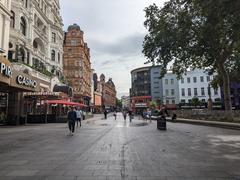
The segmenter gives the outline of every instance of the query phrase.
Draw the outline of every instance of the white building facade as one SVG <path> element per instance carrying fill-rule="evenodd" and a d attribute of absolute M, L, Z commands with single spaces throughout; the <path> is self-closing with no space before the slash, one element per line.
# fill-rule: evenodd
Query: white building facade
<path fill-rule="evenodd" d="M 123 96 L 121 97 L 122 103 L 122 108 L 125 109 L 130 109 L 131 103 L 130 96 Z"/>
<path fill-rule="evenodd" d="M 0 0 L 0 52 L 3 53 L 4 56 L 6 56 L 8 51 L 9 35 L 10 24 L 11 10 L 11 0 Z"/>
<path fill-rule="evenodd" d="M 163 88 L 162 79 L 160 79 L 160 74 L 161 70 L 160 68 L 162 67 L 158 66 L 153 66 L 153 68 L 152 66 L 150 70 L 151 78 L 151 92 L 152 100 L 159 100 L 159 98 L 162 102 L 163 100 Z"/>
<path fill-rule="evenodd" d="M 195 69 L 197 70 L 188 71 L 185 75 L 183 75 L 182 79 L 178 81 L 179 85 L 179 101 L 182 103 L 190 103 L 193 98 L 196 97 L 201 101 L 203 102 L 207 102 L 209 98 L 209 92 L 213 102 L 217 102 L 221 101 L 221 95 L 220 88 L 214 89 L 210 87 L 210 84 L 213 79 L 213 76 L 208 75 L 208 73 L 203 70 L 199 69 Z"/>
<path fill-rule="evenodd" d="M 63 27 L 62 19 L 59 12 L 60 8 L 59 1 L 57 0 L 12 0 L 11 11 L 10 36 L 8 56 L 9 61 L 21 63 L 31 67 L 36 70 L 44 74 L 52 73 L 59 77 L 61 76 L 62 70 L 63 42 L 64 35 L 62 27 Z"/>
<path fill-rule="evenodd" d="M 171 105 L 179 104 L 179 84 L 175 74 L 168 72 L 162 79 L 162 84 L 163 89 L 162 90 L 163 94 L 163 98 L 162 100 L 163 104 L 173 104 Z"/>

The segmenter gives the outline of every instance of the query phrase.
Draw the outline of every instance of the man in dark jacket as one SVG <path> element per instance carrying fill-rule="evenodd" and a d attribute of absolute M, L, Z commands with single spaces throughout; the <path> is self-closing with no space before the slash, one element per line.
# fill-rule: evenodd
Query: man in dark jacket
<path fill-rule="evenodd" d="M 107 114 L 108 114 L 107 110 L 104 110 L 104 118 L 107 119 Z"/>
<path fill-rule="evenodd" d="M 70 132 L 70 135 L 74 135 L 73 134 L 75 130 L 75 123 L 77 119 L 77 117 L 76 110 L 75 112 L 73 107 L 71 107 L 69 112 L 68 113 L 68 124 Z"/>
<path fill-rule="evenodd" d="M 129 120 L 131 124 L 133 117 L 133 111 L 130 109 L 128 112 L 129 116 Z"/>

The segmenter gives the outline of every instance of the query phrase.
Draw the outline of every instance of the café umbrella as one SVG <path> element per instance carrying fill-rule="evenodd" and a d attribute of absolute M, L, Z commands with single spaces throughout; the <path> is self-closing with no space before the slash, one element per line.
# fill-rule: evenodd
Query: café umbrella
<path fill-rule="evenodd" d="M 46 104 L 48 105 L 49 104 L 61 104 L 69 106 L 81 107 L 85 107 L 87 106 L 81 103 L 73 102 L 72 102 L 65 100 L 46 100 Z M 47 124 L 47 112 L 46 110 L 46 116 L 45 121 Z"/>

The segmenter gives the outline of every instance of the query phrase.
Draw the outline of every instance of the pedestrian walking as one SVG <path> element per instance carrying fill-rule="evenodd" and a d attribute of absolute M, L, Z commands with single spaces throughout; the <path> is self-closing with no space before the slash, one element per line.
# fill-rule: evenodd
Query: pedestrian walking
<path fill-rule="evenodd" d="M 115 112 L 113 115 L 116 121 L 117 115 Z"/>
<path fill-rule="evenodd" d="M 107 110 L 104 110 L 104 118 L 107 119 L 107 114 L 108 114 Z"/>
<path fill-rule="evenodd" d="M 80 108 L 78 107 L 76 110 L 77 118 L 77 122 L 76 120 L 77 124 L 77 128 L 78 127 L 78 123 L 81 128 L 81 122 L 83 113 L 82 112 Z"/>
<path fill-rule="evenodd" d="M 172 120 L 174 123 L 177 119 L 177 114 L 175 113 L 174 112 L 172 116 Z"/>
<path fill-rule="evenodd" d="M 73 134 L 75 130 L 75 122 L 77 119 L 77 115 L 76 110 L 75 112 L 73 107 L 71 107 L 69 112 L 68 113 L 68 124 L 70 132 L 70 135 L 74 135 Z"/>
<path fill-rule="evenodd" d="M 126 110 L 125 112 L 124 110 L 123 113 L 124 120 L 126 120 L 127 114 Z"/>
<path fill-rule="evenodd" d="M 133 114 L 132 110 L 130 110 L 128 111 L 129 117 L 130 124 L 132 122 Z"/>
<path fill-rule="evenodd" d="M 149 109 L 147 111 L 147 120 L 148 118 L 151 124 L 152 121 L 152 111 L 153 110 Z"/>

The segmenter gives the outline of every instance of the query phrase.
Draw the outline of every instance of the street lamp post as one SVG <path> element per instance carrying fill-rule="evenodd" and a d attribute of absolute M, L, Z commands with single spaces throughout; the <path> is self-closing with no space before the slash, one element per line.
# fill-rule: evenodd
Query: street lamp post
<path fill-rule="evenodd" d="M 209 95 L 208 104 L 208 110 L 211 111 L 212 111 L 213 105 L 212 99 L 211 96 L 211 87 L 209 82 L 208 87 L 208 97 Z"/>

